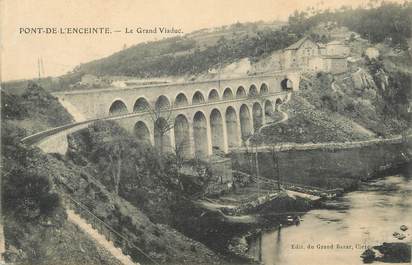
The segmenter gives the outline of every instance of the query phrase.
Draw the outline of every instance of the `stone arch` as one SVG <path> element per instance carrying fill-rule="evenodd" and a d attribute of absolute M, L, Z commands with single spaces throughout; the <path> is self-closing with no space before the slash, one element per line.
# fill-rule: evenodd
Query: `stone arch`
<path fill-rule="evenodd" d="M 262 126 L 263 122 L 263 111 L 260 103 L 256 102 L 253 105 L 252 109 L 253 117 L 253 127 L 255 131 L 259 131 L 257 130 Z"/>
<path fill-rule="evenodd" d="M 181 152 L 182 156 L 186 158 L 189 158 L 190 154 L 190 148 L 191 150 L 190 144 L 189 123 L 185 115 L 181 114 L 175 118 L 174 127 L 175 144 L 177 152 Z"/>
<path fill-rule="evenodd" d="M 141 97 L 136 100 L 133 108 L 133 112 L 141 112 L 148 111 L 150 107 L 149 103 L 147 99 L 143 97 Z"/>
<path fill-rule="evenodd" d="M 156 101 L 155 105 L 155 109 L 157 110 L 163 110 L 170 109 L 171 106 L 170 101 L 166 96 L 162 95 L 161 96 L 160 95 Z"/>
<path fill-rule="evenodd" d="M 237 117 L 235 109 L 231 106 L 229 106 L 226 110 L 225 116 L 227 133 L 228 145 L 229 148 L 231 148 L 239 146 L 238 124 L 238 122 Z"/>
<path fill-rule="evenodd" d="M 218 101 L 219 99 L 219 94 L 217 90 L 216 89 L 212 89 L 209 93 L 208 97 L 208 101 Z"/>
<path fill-rule="evenodd" d="M 205 101 L 203 94 L 199 91 L 196 91 L 193 96 L 192 99 L 192 105 L 195 105 L 204 103 Z"/>
<path fill-rule="evenodd" d="M 170 132 L 169 127 L 170 129 L 170 126 L 165 118 L 161 117 L 160 117 L 155 121 L 154 128 L 154 138 L 155 148 L 161 152 L 162 153 L 165 151 L 170 151 L 171 149 Z"/>
<path fill-rule="evenodd" d="M 178 107 L 187 106 L 188 104 L 188 100 L 185 94 L 183 93 L 179 93 L 176 97 L 175 102 L 175 106 Z"/>
<path fill-rule="evenodd" d="M 271 101 L 272 100 L 266 100 L 264 104 L 265 116 L 267 117 L 271 117 L 271 116 L 273 113 L 273 105 Z"/>
<path fill-rule="evenodd" d="M 260 95 L 268 95 L 269 93 L 269 89 L 267 84 L 266 83 L 262 83 L 260 89 Z"/>
<path fill-rule="evenodd" d="M 258 95 L 258 90 L 256 86 L 257 85 L 252 84 L 249 88 L 249 91 L 248 96 L 251 97 L 257 97 Z"/>
<path fill-rule="evenodd" d="M 278 111 L 279 110 L 279 106 L 283 103 L 281 99 L 279 98 L 277 98 L 275 102 L 275 110 Z"/>
<path fill-rule="evenodd" d="M 239 98 L 246 97 L 246 91 L 244 87 L 243 86 L 239 86 L 236 92 L 236 97 Z"/>
<path fill-rule="evenodd" d="M 232 99 L 233 97 L 233 93 L 231 88 L 229 87 L 228 87 L 224 90 L 222 98 L 225 99 Z"/>
<path fill-rule="evenodd" d="M 224 140 L 223 119 L 221 113 L 218 109 L 213 109 L 211 112 L 210 116 L 210 120 L 212 144 L 212 148 L 213 152 L 215 152 L 224 151 L 224 143 L 223 138 Z"/>
<path fill-rule="evenodd" d="M 285 78 L 281 81 L 281 85 L 282 91 L 289 91 L 293 90 L 293 83 L 290 79 L 286 78 Z"/>
<path fill-rule="evenodd" d="M 250 112 L 248 106 L 245 104 L 243 104 L 240 108 L 239 114 L 240 118 L 241 132 L 242 139 L 245 140 L 252 134 L 252 128 Z"/>
<path fill-rule="evenodd" d="M 111 105 L 109 109 L 109 115 L 117 115 L 129 113 L 128 112 L 126 105 L 124 101 L 120 99 L 116 99 Z"/>
<path fill-rule="evenodd" d="M 150 132 L 146 124 L 142 121 L 139 121 L 135 123 L 134 130 L 134 134 L 139 142 L 144 142 L 142 143 L 150 144 L 151 143 L 150 138 Z"/>
<path fill-rule="evenodd" d="M 195 113 L 193 120 L 193 130 L 194 144 L 195 156 L 200 158 L 204 158 L 208 155 L 207 126 L 207 121 L 205 116 L 203 112 L 199 111 Z"/>

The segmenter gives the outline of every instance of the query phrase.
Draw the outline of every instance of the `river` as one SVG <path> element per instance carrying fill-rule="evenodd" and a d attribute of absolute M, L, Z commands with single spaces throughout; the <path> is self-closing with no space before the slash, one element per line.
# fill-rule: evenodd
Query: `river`
<path fill-rule="evenodd" d="M 348 265 L 363 264 L 360 255 L 367 246 L 379 245 L 385 242 L 411 242 L 412 228 L 412 173 L 410 169 L 408 173 L 403 173 L 399 175 L 393 175 L 363 183 L 357 191 L 347 193 L 342 197 L 330 202 L 335 207 L 331 209 L 320 209 L 312 210 L 302 216 L 301 225 L 285 227 L 280 230 L 267 231 L 260 234 L 250 243 L 249 254 L 262 261 L 266 265 L 317 265 L 321 264 Z M 409 229 L 404 234 L 408 236 L 402 241 L 393 237 L 394 231 L 403 232 L 398 228 L 402 225 L 406 225 Z M 372 264 L 380 264 L 376 262 Z"/>

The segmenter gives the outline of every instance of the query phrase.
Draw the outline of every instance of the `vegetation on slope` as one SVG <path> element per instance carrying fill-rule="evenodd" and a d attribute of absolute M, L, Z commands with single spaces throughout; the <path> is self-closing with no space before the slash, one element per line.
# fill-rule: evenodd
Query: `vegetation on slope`
<path fill-rule="evenodd" d="M 306 11 L 296 12 L 289 18 L 289 22 L 291 30 L 301 35 L 306 34 L 314 27 L 320 23 L 325 22 L 335 22 L 341 26 L 345 26 L 350 30 L 359 33 L 363 38 L 367 39 L 373 43 L 377 43 L 385 41 L 394 46 L 404 49 L 408 49 L 407 41 L 412 35 L 412 2 L 405 1 L 404 3 L 381 2 L 381 5 L 375 7 L 371 6 L 367 9 L 363 8 L 358 8 L 354 9 L 350 7 L 344 6 L 334 11 L 326 10 L 327 11 L 313 9 L 309 12 Z"/>
<path fill-rule="evenodd" d="M 26 117 L 33 117 L 27 112 L 37 100 L 48 102 L 50 95 L 38 88 L 40 96 L 31 96 L 6 98 L 5 102 L 13 102 L 20 105 L 10 108 L 4 104 L 5 117 L 2 121 L 2 179 L 4 183 L 2 193 L 4 204 L 4 225 L 7 248 L 6 259 L 17 264 L 82 264 L 95 265 L 99 264 L 118 265 L 118 261 L 111 256 L 66 220 L 66 214 L 60 199 L 63 192 L 79 200 L 104 221 L 129 238 L 134 244 L 142 249 L 158 262 L 170 264 L 218 264 L 220 260 L 215 254 L 203 245 L 186 237 L 177 231 L 166 225 L 156 225 L 142 212 L 117 195 L 114 190 L 109 191 L 96 179 L 100 172 L 109 173 L 102 167 L 115 165 L 106 163 L 105 159 L 115 159 L 118 149 L 109 143 L 100 148 L 95 148 L 85 157 L 92 161 L 84 160 L 75 164 L 61 156 L 45 154 L 38 149 L 23 146 L 20 141 L 27 133 L 25 128 L 19 127 L 15 120 Z M 171 187 L 181 188 L 177 183 L 170 183 L 175 179 L 167 175 L 174 170 L 165 161 L 162 168 L 157 163 L 158 156 L 143 156 L 141 147 L 125 138 L 120 141 L 131 149 L 125 150 L 133 160 L 125 159 L 122 165 L 124 177 L 120 187 L 122 194 L 126 194 L 125 189 L 138 187 L 138 197 L 133 200 L 153 217 L 158 217 L 171 216 L 167 209 L 162 212 L 162 202 L 169 206 Z M 44 126 L 48 126 L 51 119 L 59 122 L 68 118 L 60 112 L 53 118 L 48 117 L 56 114 L 44 110 L 50 105 L 39 102 L 35 113 L 44 113 L 42 120 Z M 120 137 L 124 136 L 120 127 L 111 123 L 103 128 Z M 101 137 L 96 137 L 96 144 L 104 143 L 106 139 L 104 133 L 100 133 Z M 144 164 L 151 165 L 154 172 L 144 171 Z M 131 252 L 131 255 L 141 261 L 142 254 Z M 137 169 L 139 173 L 126 176 L 126 172 Z M 86 168 L 96 162 L 95 171 Z M 141 154 L 135 156 L 132 150 Z M 145 160 L 135 161 L 136 157 Z M 147 202 L 156 198 L 156 202 Z M 142 178 L 134 180 L 136 176 Z M 108 186 L 113 186 L 111 182 Z"/>
<path fill-rule="evenodd" d="M 20 95 L 13 95 L 2 91 L 2 118 L 1 122 L 2 164 L 2 188 L 1 193 L 3 205 L 3 212 L 6 247 L 5 260 L 14 264 L 42 264 L 46 265 L 57 264 L 69 265 L 76 264 L 96 265 L 100 264 L 113 265 L 120 265 L 116 259 L 68 222 L 58 194 L 53 183 L 53 176 L 45 173 L 42 167 L 37 165 L 37 159 L 46 156 L 36 149 L 24 147 L 20 142 L 23 137 L 35 131 L 57 126 L 71 121 L 71 117 L 55 98 L 41 88 L 33 84 L 28 87 L 25 92 Z"/>
<path fill-rule="evenodd" d="M 43 88 L 34 83 L 29 83 L 25 90 L 19 95 L 14 94 L 1 90 L 1 98 L 2 118 L 24 130 L 26 135 L 28 135 L 51 128 L 67 124 L 73 121 L 72 116 L 67 112 L 65 108 L 61 106 L 57 99 L 44 90 Z"/>
<path fill-rule="evenodd" d="M 143 211 L 152 220 L 157 223 L 173 224 L 173 208 L 178 207 L 181 200 L 185 200 L 190 194 L 202 192 L 203 180 L 193 183 L 193 179 L 181 172 L 183 166 L 191 165 L 207 168 L 206 164 L 196 160 L 188 161 L 182 158 L 180 152 L 162 154 L 150 145 L 138 141 L 124 129 L 114 122 L 110 121 L 95 122 L 87 128 L 69 136 L 69 145 L 68 158 L 79 167 L 83 167 L 109 190 L 121 196 Z M 210 177 L 210 171 L 206 170 L 204 175 L 200 174 L 199 179 Z"/>
<path fill-rule="evenodd" d="M 117 53 L 105 58 L 81 65 L 75 70 L 77 71 L 99 75 L 128 75 L 142 78 L 147 77 L 182 75 L 202 73 L 221 64 L 227 64 L 245 58 L 250 58 L 253 62 L 269 55 L 274 51 L 284 48 L 296 41 L 304 35 L 311 34 L 311 29 L 321 23 L 336 22 L 340 26 L 346 26 L 351 30 L 359 33 L 363 37 L 375 43 L 384 41 L 388 41 L 391 45 L 407 49 L 407 39 L 411 37 L 412 2 L 403 4 L 385 3 L 375 8 L 365 9 L 360 8 L 354 9 L 343 7 L 335 11 L 328 11 L 312 10 L 312 13 L 302 12 L 296 12 L 289 17 L 289 23 L 281 28 L 267 27 L 258 27 L 259 23 L 242 24 L 238 23 L 231 26 L 232 34 L 224 34 L 215 42 L 204 44 L 189 34 L 182 37 L 176 37 L 155 42 L 143 43 Z M 312 34 L 315 40 L 322 41 L 328 41 L 328 37 Z"/>

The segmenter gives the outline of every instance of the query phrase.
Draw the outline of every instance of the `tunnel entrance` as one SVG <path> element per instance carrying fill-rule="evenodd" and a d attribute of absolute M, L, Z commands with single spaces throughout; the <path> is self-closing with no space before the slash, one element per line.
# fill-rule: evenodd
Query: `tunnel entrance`
<path fill-rule="evenodd" d="M 293 85 L 292 81 L 286 78 L 281 81 L 281 85 L 282 91 L 292 91 L 293 89 Z"/>

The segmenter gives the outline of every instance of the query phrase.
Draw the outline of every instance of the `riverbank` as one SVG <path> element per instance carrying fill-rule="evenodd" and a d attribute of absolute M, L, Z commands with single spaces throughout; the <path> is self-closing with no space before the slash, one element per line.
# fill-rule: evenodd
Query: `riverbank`
<path fill-rule="evenodd" d="M 378 139 L 357 144 L 351 143 L 318 144 L 312 147 L 310 145 L 292 144 L 288 145 L 280 144 L 275 146 L 274 149 L 264 148 L 258 151 L 259 170 L 261 176 L 273 180 L 279 179 L 283 181 L 303 185 L 323 188 L 324 189 L 332 189 L 341 188 L 345 190 L 350 190 L 355 188 L 359 181 L 369 178 L 391 168 L 399 166 L 410 161 L 412 154 L 412 146 L 411 135 L 404 141 L 399 137 L 391 139 Z M 252 166 L 250 163 L 250 153 L 233 153 L 232 158 L 234 167 L 238 168 L 242 171 L 248 173 L 252 173 Z M 279 176 L 273 173 L 278 168 Z"/>
<path fill-rule="evenodd" d="M 347 210 L 347 206 L 338 205 L 341 198 L 358 189 L 362 190 L 361 186 L 370 181 L 378 179 L 385 175 L 405 172 L 409 172 L 411 165 L 407 164 L 402 166 L 387 168 L 365 178 L 355 187 L 339 193 L 334 196 L 315 196 L 302 192 L 300 193 L 288 190 L 276 191 L 275 187 L 263 183 L 259 188 L 259 193 L 264 195 L 258 196 L 249 194 L 257 193 L 257 189 L 256 184 L 239 190 L 234 194 L 227 194 L 200 204 L 204 207 L 204 209 L 214 210 L 225 221 L 219 224 L 214 223 L 214 226 L 222 227 L 222 223 L 226 224 L 224 229 L 216 231 L 219 235 L 219 239 L 226 243 L 219 245 L 220 251 L 224 248 L 223 254 L 236 256 L 251 263 L 260 262 L 250 252 L 250 245 L 259 235 L 264 234 L 270 231 L 285 229 L 294 229 L 290 226 L 300 225 L 300 222 L 305 222 L 305 215 L 311 211 L 343 211 Z M 233 234 L 233 226 L 238 228 L 241 222 L 243 225 L 243 229 L 239 229 Z M 291 203 L 296 195 L 301 203 L 295 204 Z M 238 217 L 238 219 L 231 219 L 227 217 L 231 215 Z M 225 233 L 229 229 L 232 233 L 231 239 L 229 233 Z M 299 222 L 294 222 L 297 215 Z M 308 191 L 313 193 L 313 190 L 309 189 Z M 301 188 L 303 192 L 306 189 Z M 229 237 L 225 238 L 225 234 Z"/>
<path fill-rule="evenodd" d="M 334 207 L 314 209 L 303 215 L 299 225 L 292 227 L 284 227 L 280 230 L 276 228 L 267 230 L 257 231 L 248 237 L 247 254 L 266 265 L 279 264 L 289 265 L 303 263 L 309 265 L 322 264 L 326 261 L 333 260 L 334 264 L 343 265 L 349 264 L 358 265 L 363 264 L 361 255 L 365 250 L 374 246 L 380 246 L 384 243 L 401 243 L 412 244 L 409 230 L 403 231 L 402 226 L 410 227 L 412 203 L 411 199 L 412 183 L 411 166 L 396 173 L 363 182 L 356 191 L 346 193 L 330 202 Z M 400 237 L 396 234 L 404 234 L 406 237 Z M 311 260 L 307 259 L 310 254 Z"/>

